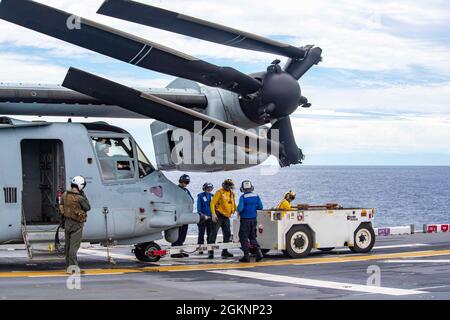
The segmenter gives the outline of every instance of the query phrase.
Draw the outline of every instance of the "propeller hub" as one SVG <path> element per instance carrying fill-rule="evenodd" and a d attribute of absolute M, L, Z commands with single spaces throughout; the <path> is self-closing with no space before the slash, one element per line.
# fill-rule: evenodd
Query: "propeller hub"
<path fill-rule="evenodd" d="M 288 116 L 294 112 L 300 105 L 304 104 L 300 86 L 297 80 L 288 73 L 282 70 L 277 61 L 268 66 L 267 71 L 250 75 L 262 83 L 262 87 L 258 92 L 245 98 L 241 98 L 241 108 L 249 119 L 256 123 L 263 124 L 269 123 L 273 120 Z"/>
<path fill-rule="evenodd" d="M 293 113 L 298 108 L 301 95 L 301 90 L 298 81 L 289 74 L 283 71 L 279 72 L 272 72 L 268 71 L 262 79 L 263 85 L 260 95 L 260 101 L 262 106 L 271 105 L 272 103 L 275 107 L 271 110 L 270 115 L 274 118 L 278 118 L 287 116 Z"/>

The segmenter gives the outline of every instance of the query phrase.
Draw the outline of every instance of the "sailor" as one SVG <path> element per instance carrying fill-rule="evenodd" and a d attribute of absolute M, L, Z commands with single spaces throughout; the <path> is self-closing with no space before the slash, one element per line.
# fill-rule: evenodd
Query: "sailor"
<path fill-rule="evenodd" d="M 187 193 L 193 203 L 194 203 L 194 199 L 191 194 L 187 187 L 190 183 L 190 176 L 186 174 L 183 174 L 179 179 L 179 188 L 180 188 Z M 179 235 L 177 241 L 172 244 L 172 246 L 183 246 L 184 242 L 185 242 L 188 231 L 188 225 L 187 224 L 180 227 L 179 228 Z M 183 253 L 176 254 L 172 254 L 171 257 L 174 258 L 181 258 L 188 257 L 190 256 L 186 253 L 181 252 Z"/>
<path fill-rule="evenodd" d="M 95 143 L 95 147 L 98 155 L 100 157 L 109 157 L 109 153 L 111 146 L 111 142 L 110 140 L 105 138 L 101 138 Z"/>
<path fill-rule="evenodd" d="M 60 206 L 60 211 L 63 215 L 65 219 L 64 227 L 65 229 L 65 241 L 66 267 L 69 269 L 74 266 L 78 267 L 77 253 L 81 244 L 83 228 L 87 218 L 87 213 L 91 208 L 88 200 L 84 193 L 84 190 L 86 186 L 86 180 L 80 176 L 75 176 L 71 182 L 71 190 L 64 193 L 61 199 Z"/>
<path fill-rule="evenodd" d="M 257 227 L 257 210 L 263 210 L 263 205 L 261 199 L 254 191 L 254 187 L 250 181 L 247 180 L 242 182 L 240 190 L 244 193 L 240 197 L 237 209 L 240 219 L 239 239 L 244 256 L 238 261 L 245 263 L 250 262 L 249 253 L 249 243 L 256 251 L 256 261 L 258 262 L 263 259 L 263 255 L 256 237 Z"/>
<path fill-rule="evenodd" d="M 221 227 L 223 235 L 223 243 L 229 243 L 231 239 L 231 226 L 230 219 L 236 211 L 236 203 L 234 190 L 234 183 L 232 179 L 227 179 L 222 184 L 222 188 L 217 191 L 211 201 L 210 206 L 213 223 L 209 241 L 212 244 L 216 242 L 218 231 Z M 233 254 L 229 253 L 227 249 L 223 249 L 221 254 L 222 258 L 233 257 Z M 214 259 L 214 251 L 212 250 L 208 252 L 208 259 Z"/>
<path fill-rule="evenodd" d="M 113 162 L 108 158 L 110 158 L 109 151 L 110 153 L 111 143 L 112 145 L 111 140 L 104 138 L 102 138 L 95 142 L 95 147 L 101 168 L 102 175 L 104 180 L 111 180 L 115 179 L 115 175 L 113 166 Z"/>
<path fill-rule="evenodd" d="M 212 183 L 206 182 L 202 188 L 203 192 L 199 193 L 197 197 L 197 210 L 198 214 L 206 216 L 211 218 L 211 210 L 210 205 L 212 198 L 212 192 L 214 188 Z M 207 240 L 209 244 L 209 238 L 211 233 L 212 221 L 209 219 L 202 223 L 198 223 L 198 244 L 203 246 L 204 242 L 205 232 L 206 230 Z M 203 251 L 200 251 L 199 254 L 203 254 Z"/>
<path fill-rule="evenodd" d="M 286 192 L 284 196 L 284 199 L 278 204 L 277 209 L 282 210 L 291 210 L 292 208 L 291 203 L 294 199 L 295 200 L 296 195 L 295 192 L 291 191 L 287 192 Z"/>

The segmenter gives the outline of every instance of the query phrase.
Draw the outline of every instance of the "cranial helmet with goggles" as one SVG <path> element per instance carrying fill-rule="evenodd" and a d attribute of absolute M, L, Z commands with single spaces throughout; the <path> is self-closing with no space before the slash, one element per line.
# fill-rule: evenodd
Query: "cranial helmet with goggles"
<path fill-rule="evenodd" d="M 285 199 L 288 200 L 292 201 L 295 200 L 296 196 L 296 193 L 292 191 L 290 191 L 285 194 Z"/>
<path fill-rule="evenodd" d="M 222 187 L 226 190 L 230 190 L 234 189 L 235 186 L 233 181 L 232 179 L 228 179 L 226 180 L 222 183 Z"/>
<path fill-rule="evenodd" d="M 203 191 L 211 191 L 215 188 L 214 187 L 212 183 L 205 182 L 207 183 L 204 183 L 203 188 L 202 186 Z"/>
<path fill-rule="evenodd" d="M 181 176 L 179 180 L 179 183 L 183 183 L 187 185 L 190 183 L 190 176 L 186 174 L 185 174 Z"/>
<path fill-rule="evenodd" d="M 80 176 L 77 176 L 73 178 L 71 182 L 71 186 L 74 187 L 78 188 L 79 191 L 83 191 L 86 186 L 86 181 L 84 177 Z"/>
<path fill-rule="evenodd" d="M 254 191 L 254 187 L 251 182 L 252 181 L 247 180 L 245 181 L 243 181 L 241 185 L 240 191 L 243 192 L 250 192 Z"/>

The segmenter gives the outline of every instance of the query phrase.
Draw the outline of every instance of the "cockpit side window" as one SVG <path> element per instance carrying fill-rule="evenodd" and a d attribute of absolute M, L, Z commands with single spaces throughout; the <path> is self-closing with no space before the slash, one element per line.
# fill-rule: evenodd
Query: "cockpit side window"
<path fill-rule="evenodd" d="M 129 138 L 92 137 L 92 142 L 99 162 L 102 175 L 105 181 L 125 180 L 134 179 L 136 170 L 134 164 L 135 164 L 135 160 L 132 143 Z"/>
<path fill-rule="evenodd" d="M 155 171 L 155 169 L 144 153 L 140 148 L 139 146 L 136 146 L 138 157 L 139 177 L 143 178 L 148 175 Z"/>

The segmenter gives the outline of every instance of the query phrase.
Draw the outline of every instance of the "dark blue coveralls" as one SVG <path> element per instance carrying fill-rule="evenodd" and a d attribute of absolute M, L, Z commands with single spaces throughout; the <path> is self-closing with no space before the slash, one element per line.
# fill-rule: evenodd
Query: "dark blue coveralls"
<path fill-rule="evenodd" d="M 197 212 L 206 216 L 211 217 L 211 210 L 210 205 L 213 194 L 207 192 L 203 192 L 198 194 L 197 199 Z M 210 240 L 210 236 L 212 229 L 212 220 L 208 220 L 203 223 L 198 224 L 199 233 L 198 234 L 198 244 L 204 244 L 204 240 L 205 232 L 206 230 L 207 238 L 207 243 L 211 243 Z"/>
<path fill-rule="evenodd" d="M 187 236 L 188 230 L 189 225 L 188 224 L 181 226 L 179 229 L 179 236 L 177 241 L 172 244 L 172 246 L 181 246 L 183 245 L 185 241 Z M 187 188 L 182 188 L 189 196 L 191 198 L 192 202 L 194 202 L 194 198 L 192 196 L 190 192 Z"/>
<path fill-rule="evenodd" d="M 240 198 L 237 210 L 240 216 L 240 222 L 239 237 L 242 250 L 246 256 L 249 252 L 249 241 L 254 248 L 259 248 L 259 244 L 256 239 L 257 225 L 257 210 L 262 210 L 263 206 L 262 202 L 259 196 L 252 192 L 245 192 Z"/>

